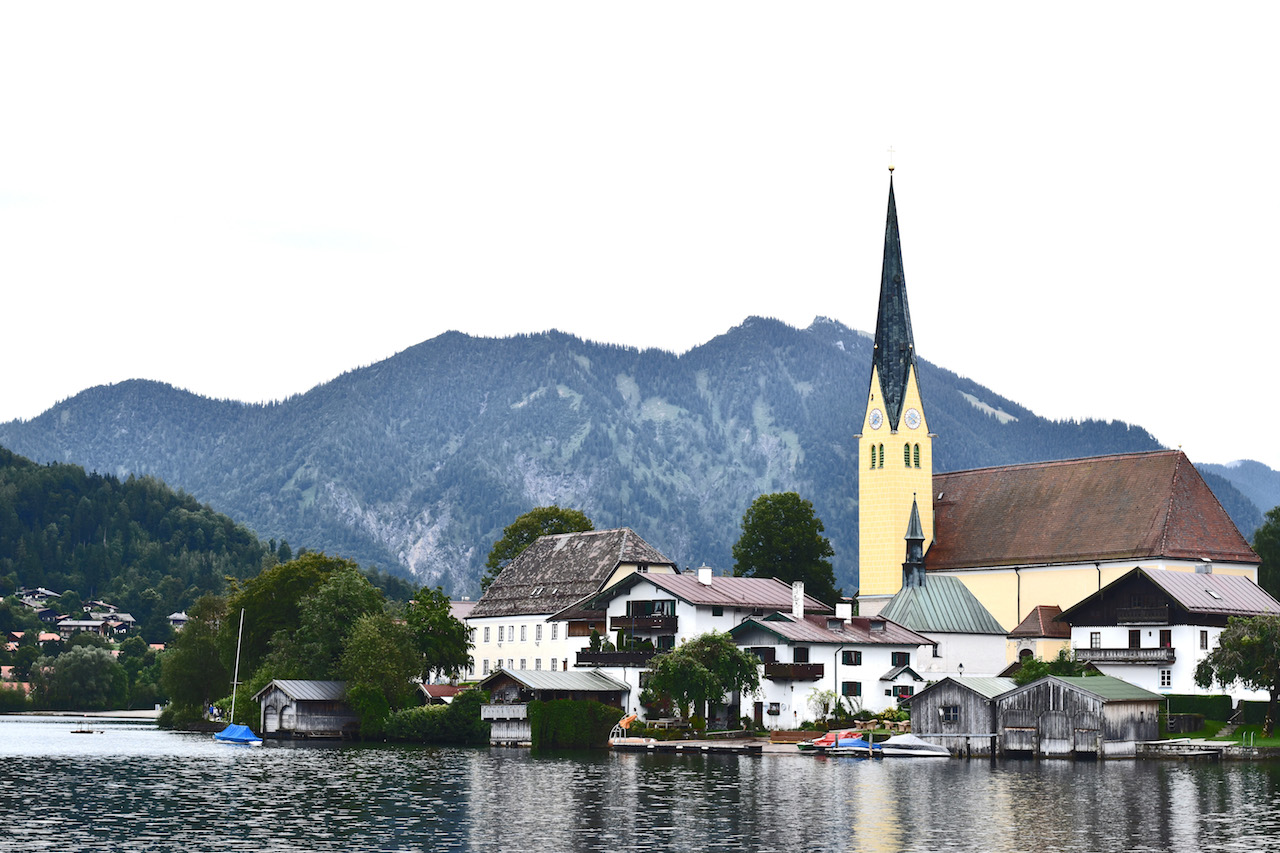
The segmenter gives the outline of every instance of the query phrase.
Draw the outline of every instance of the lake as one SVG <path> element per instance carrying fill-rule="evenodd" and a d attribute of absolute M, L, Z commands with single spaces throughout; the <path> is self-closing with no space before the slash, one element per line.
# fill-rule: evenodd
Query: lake
<path fill-rule="evenodd" d="M 1280 763 L 1193 764 L 1145 761 L 1090 762 L 817 758 L 795 755 L 686 757 L 598 752 L 541 755 L 522 750 L 349 745 L 271 745 L 255 748 L 216 745 L 208 735 L 163 732 L 148 722 L 0 716 L 0 851 L 84 850 L 563 851 L 759 850 L 882 851 L 1247 851 L 1280 849 Z"/>

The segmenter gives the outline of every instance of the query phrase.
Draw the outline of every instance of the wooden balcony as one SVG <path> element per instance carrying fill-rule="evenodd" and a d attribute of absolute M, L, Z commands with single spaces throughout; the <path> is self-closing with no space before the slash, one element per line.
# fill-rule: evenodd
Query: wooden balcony
<path fill-rule="evenodd" d="M 1169 616 L 1169 609 L 1167 605 L 1135 607 L 1122 607 L 1116 609 L 1116 619 L 1119 624 L 1168 624 Z"/>
<path fill-rule="evenodd" d="M 654 650 L 634 650 L 593 652 L 585 650 L 577 652 L 575 666 L 584 666 L 645 667 L 658 652 Z"/>
<path fill-rule="evenodd" d="M 677 630 L 678 617 L 673 615 L 650 615 L 648 616 L 630 616 L 614 617 L 610 619 L 610 630 L 615 631 L 620 630 L 629 631 L 660 631 L 673 633 Z"/>
<path fill-rule="evenodd" d="M 485 704 L 481 706 L 481 719 L 487 721 L 516 720 L 524 720 L 528 718 L 528 704 Z"/>
<path fill-rule="evenodd" d="M 772 680 L 787 680 L 810 681 L 822 678 L 824 671 L 824 665 L 820 663 L 765 663 L 764 668 L 764 678 Z"/>
<path fill-rule="evenodd" d="M 1155 648 L 1078 648 L 1074 650 L 1077 661 L 1093 663 L 1169 664 L 1173 664 L 1176 660 L 1175 649 L 1171 647 L 1159 647 Z"/>

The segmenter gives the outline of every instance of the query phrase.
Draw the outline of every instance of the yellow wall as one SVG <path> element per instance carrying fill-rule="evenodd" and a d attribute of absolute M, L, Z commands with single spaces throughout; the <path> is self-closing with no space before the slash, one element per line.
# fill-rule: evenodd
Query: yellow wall
<path fill-rule="evenodd" d="M 927 549 L 933 534 L 932 477 L 932 444 L 914 370 L 909 377 L 898 430 L 891 431 L 887 416 L 879 429 L 871 429 L 870 415 L 873 409 L 885 410 L 878 371 L 873 368 L 870 394 L 858 443 L 859 487 L 859 582 L 861 595 L 892 595 L 900 589 L 906 550 L 905 539 L 913 497 L 917 499 Z M 921 423 L 915 430 L 906 427 L 905 412 L 911 407 L 921 412 Z M 871 468 L 872 446 L 878 450 L 882 444 L 884 449 L 883 467 Z M 904 464 L 903 445 L 912 446 L 912 468 Z M 914 468 L 914 447 L 917 443 L 920 448 L 920 468 Z"/>

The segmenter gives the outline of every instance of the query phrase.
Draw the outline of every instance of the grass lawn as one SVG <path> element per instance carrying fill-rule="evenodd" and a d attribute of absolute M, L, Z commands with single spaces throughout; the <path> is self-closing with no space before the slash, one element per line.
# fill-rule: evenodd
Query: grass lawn
<path fill-rule="evenodd" d="M 1225 721 L 1218 721 L 1206 720 L 1202 728 L 1193 732 L 1175 734 L 1169 733 L 1163 733 L 1160 738 L 1164 739 L 1189 738 L 1214 738 L 1225 725 Z"/>
<path fill-rule="evenodd" d="M 1226 742 L 1243 743 L 1248 746 L 1269 747 L 1280 747 L 1280 737 L 1263 738 L 1261 725 L 1243 725 L 1231 737 L 1222 739 Z"/>

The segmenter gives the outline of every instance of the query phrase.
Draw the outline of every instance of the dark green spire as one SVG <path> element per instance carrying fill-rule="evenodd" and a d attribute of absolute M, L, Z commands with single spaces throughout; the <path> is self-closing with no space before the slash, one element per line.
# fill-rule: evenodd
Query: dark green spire
<path fill-rule="evenodd" d="M 891 174 L 878 314 L 874 344 L 873 365 L 877 370 L 881 380 L 886 418 L 891 429 L 898 430 L 909 375 L 915 364 L 914 344 L 908 307 L 893 183 Z"/>
<path fill-rule="evenodd" d="M 907 532 L 905 538 L 907 543 L 906 554 L 906 560 L 903 564 L 903 588 L 923 587 L 925 583 L 925 564 L 923 550 L 923 546 L 925 538 L 916 498 L 914 495 Z"/>

